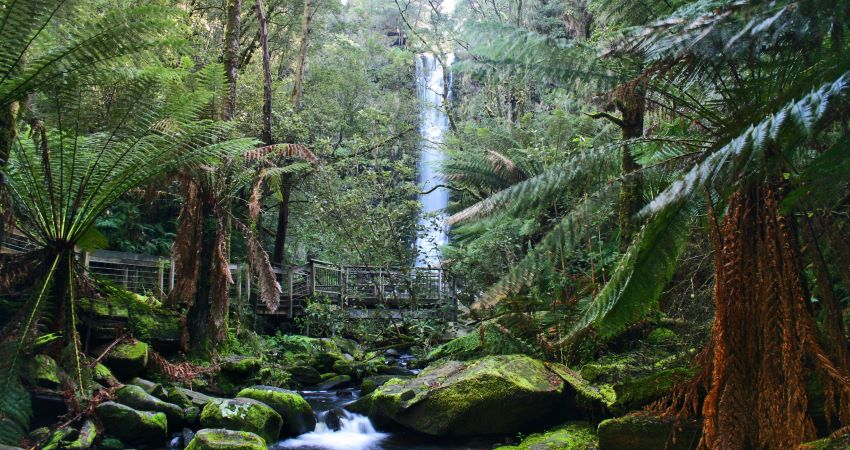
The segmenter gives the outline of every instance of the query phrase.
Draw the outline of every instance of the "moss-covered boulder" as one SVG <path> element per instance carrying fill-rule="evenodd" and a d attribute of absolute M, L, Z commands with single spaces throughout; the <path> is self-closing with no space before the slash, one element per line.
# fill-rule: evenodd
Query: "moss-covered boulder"
<path fill-rule="evenodd" d="M 36 386 L 49 389 L 54 389 L 58 387 L 60 383 L 58 366 L 55 360 L 49 356 L 44 354 L 38 354 L 32 359 L 31 364 L 30 377 Z"/>
<path fill-rule="evenodd" d="M 105 385 L 114 385 L 118 383 L 118 382 L 111 370 L 103 364 L 99 363 L 93 368 L 92 375 L 94 380 Z"/>
<path fill-rule="evenodd" d="M 258 371 L 262 364 L 262 360 L 258 357 L 238 356 L 229 356 L 219 363 L 221 371 L 232 375 L 248 378 Z"/>
<path fill-rule="evenodd" d="M 695 367 L 679 367 L 659 371 L 646 376 L 629 379 L 613 385 L 615 396 L 615 402 L 609 407 L 614 414 L 622 414 L 640 408 L 657 400 L 672 390 L 675 384 L 686 381 L 694 376 L 696 371 Z"/>
<path fill-rule="evenodd" d="M 318 370 L 310 366 L 300 365 L 302 366 L 295 366 L 288 369 L 288 371 L 294 381 L 306 386 L 311 386 L 317 384 L 322 381 L 321 375 Z"/>
<path fill-rule="evenodd" d="M 673 450 L 696 450 L 701 434 L 699 426 L 696 422 L 677 422 L 672 418 L 665 418 L 649 415 L 631 415 L 607 420 L 600 423 L 597 430 L 599 441 L 599 450 L 656 450 L 660 449 Z"/>
<path fill-rule="evenodd" d="M 332 366 L 333 372 L 344 375 L 354 375 L 354 369 L 351 362 L 346 359 L 339 359 L 334 362 Z"/>
<path fill-rule="evenodd" d="M 236 431 L 224 429 L 202 429 L 197 432 L 185 450 L 266 450 L 266 441 L 261 437 L 254 433 L 243 431 Z"/>
<path fill-rule="evenodd" d="M 200 392 L 180 387 L 173 387 L 168 389 L 167 390 L 166 399 L 170 402 L 182 407 L 186 408 L 194 406 L 202 409 L 209 403 L 215 400 L 220 400 L 214 397 L 204 394 Z"/>
<path fill-rule="evenodd" d="M 552 371 L 541 361 L 522 355 L 503 355 L 487 357 L 469 362 L 448 361 L 426 368 L 417 377 L 406 380 L 392 379 L 367 396 L 350 405 L 349 409 L 369 415 L 379 424 L 391 422 L 425 434 L 444 436 L 460 436 L 516 433 L 536 426 L 563 408 L 566 384 L 562 377 Z"/>
<path fill-rule="evenodd" d="M 106 357 L 105 364 L 119 379 L 130 379 L 141 374 L 147 367 L 149 356 L 149 348 L 147 344 L 141 341 L 135 341 L 133 342 L 125 342 L 117 345 Z"/>
<path fill-rule="evenodd" d="M 105 437 L 98 446 L 98 449 L 115 450 L 123 450 L 125 447 L 124 443 L 119 439 L 112 437 Z"/>
<path fill-rule="evenodd" d="M 588 423 L 581 422 L 565 425 L 543 433 L 533 434 L 524 438 L 519 444 L 510 446 L 504 446 L 496 447 L 500 450 L 596 450 L 598 443 L 594 430 Z"/>
<path fill-rule="evenodd" d="M 160 351 L 167 351 L 177 348 L 181 334 L 179 314 L 166 308 L 156 298 L 140 295 L 112 286 L 108 291 L 108 296 L 95 299 L 82 299 L 80 303 L 83 320 L 91 327 L 96 337 L 105 338 L 117 336 L 122 328 L 130 330 L 135 337 L 152 344 Z"/>
<path fill-rule="evenodd" d="M 360 391 L 361 395 L 367 395 L 375 390 L 379 387 L 383 385 L 390 380 L 394 378 L 405 378 L 391 375 L 374 375 L 365 378 L 361 384 Z"/>
<path fill-rule="evenodd" d="M 845 435 L 833 438 L 825 438 L 802 444 L 799 446 L 798 450 L 847 450 L 850 446 L 850 435 Z"/>
<path fill-rule="evenodd" d="M 115 392 L 116 401 L 120 403 L 138 410 L 145 411 L 161 412 L 165 414 L 168 419 L 168 423 L 174 428 L 184 423 L 185 418 L 183 409 L 177 405 L 166 402 L 149 394 L 139 386 L 133 385 L 126 385 Z"/>
<path fill-rule="evenodd" d="M 336 375 L 324 380 L 317 385 L 317 389 L 322 390 L 330 390 L 345 387 L 350 385 L 352 380 L 351 376 L 347 375 Z"/>
<path fill-rule="evenodd" d="M 83 424 L 77 434 L 76 438 L 69 442 L 65 443 L 64 448 L 68 450 L 84 450 L 90 448 L 93 444 L 97 435 L 97 430 L 93 420 L 86 420 Z"/>
<path fill-rule="evenodd" d="M 218 400 L 208 403 L 201 412 L 200 423 L 205 428 L 224 428 L 232 430 L 245 431 L 255 433 L 267 441 L 272 442 L 276 440 L 280 434 L 283 422 L 282 417 L 274 409 L 262 402 L 248 398 L 234 398 L 236 399 Z"/>
<path fill-rule="evenodd" d="M 314 411 L 308 402 L 297 392 L 269 386 L 257 385 L 241 390 L 236 397 L 250 398 L 264 403 L 272 408 L 283 418 L 283 425 L 281 431 L 281 436 L 294 436 L 314 430 L 316 423 Z"/>
<path fill-rule="evenodd" d="M 154 447 L 164 445 L 167 435 L 167 419 L 164 413 L 139 411 L 119 403 L 110 401 L 99 404 L 95 411 L 98 418 L 104 426 L 106 434 L 119 438 L 124 442 L 132 444 L 139 443 Z"/>
<path fill-rule="evenodd" d="M 152 396 L 163 399 L 167 396 L 167 392 L 164 386 L 158 383 L 152 381 L 137 377 L 131 379 L 129 384 L 135 385 L 140 387 L 145 390 L 148 394 L 154 395 Z"/>

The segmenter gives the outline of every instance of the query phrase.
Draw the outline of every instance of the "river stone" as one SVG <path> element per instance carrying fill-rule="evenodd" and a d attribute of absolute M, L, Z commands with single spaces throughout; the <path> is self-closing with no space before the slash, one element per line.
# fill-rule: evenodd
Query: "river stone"
<path fill-rule="evenodd" d="M 390 380 L 394 378 L 405 378 L 405 377 L 390 375 L 373 375 L 365 378 L 361 384 L 360 391 L 361 395 L 366 395 L 374 391 L 381 386 Z"/>
<path fill-rule="evenodd" d="M 169 424 L 173 427 L 184 422 L 185 418 L 183 409 L 177 405 L 163 401 L 153 396 L 137 385 L 126 385 L 116 391 L 116 401 L 127 406 L 144 411 L 151 411 L 164 413 L 168 419 Z"/>
<path fill-rule="evenodd" d="M 58 387 L 60 383 L 58 366 L 55 360 L 49 356 L 44 354 L 39 354 L 34 357 L 32 362 L 33 366 L 32 380 L 35 382 L 36 386 L 50 389 L 54 389 Z"/>
<path fill-rule="evenodd" d="M 64 446 L 65 449 L 72 450 L 84 450 L 90 448 L 94 442 L 94 441 L 97 436 L 97 430 L 93 421 L 89 419 L 85 421 L 78 434 L 77 438 Z"/>
<path fill-rule="evenodd" d="M 296 366 L 289 369 L 288 370 L 293 380 L 304 385 L 315 385 L 322 381 L 320 373 L 315 368 L 308 366 Z"/>
<path fill-rule="evenodd" d="M 345 387 L 351 384 L 351 377 L 348 375 L 336 375 L 321 382 L 317 387 L 317 389 L 322 390 L 330 390 Z"/>
<path fill-rule="evenodd" d="M 240 356 L 229 356 L 220 362 L 220 369 L 223 372 L 241 377 L 248 377 L 253 374 L 261 367 L 262 363 L 261 359 L 256 357 Z"/>
<path fill-rule="evenodd" d="M 120 379 L 130 379 L 142 373 L 147 366 L 149 355 L 149 348 L 147 344 L 141 341 L 137 341 L 132 343 L 125 342 L 117 345 L 107 356 L 105 362 L 106 366 Z"/>
<path fill-rule="evenodd" d="M 261 437 L 254 433 L 243 431 L 236 431 L 224 429 L 202 429 L 197 432 L 185 450 L 266 450 L 266 441 Z"/>
<path fill-rule="evenodd" d="M 267 441 L 275 442 L 280 434 L 283 422 L 282 417 L 273 409 L 264 403 L 250 398 L 236 398 L 234 399 L 218 400 L 208 403 L 204 408 L 201 414 L 201 425 L 205 428 L 224 428 L 232 430 L 245 431 L 255 433 Z"/>
<path fill-rule="evenodd" d="M 170 403 L 174 403 L 185 408 L 193 406 L 200 408 L 204 408 L 210 402 L 218 399 L 199 392 L 180 387 L 176 387 L 168 390 L 168 394 L 166 397 Z"/>
<path fill-rule="evenodd" d="M 681 422 L 677 425 L 672 418 L 665 418 L 649 415 L 632 415 L 606 420 L 600 423 L 597 430 L 599 441 L 599 450 L 619 450 L 623 449 L 638 450 L 655 450 L 659 449 L 674 450 L 688 450 L 695 449 L 700 439 L 701 432 L 698 424 L 694 422 Z"/>
<path fill-rule="evenodd" d="M 309 403 L 297 392 L 269 386 L 257 385 L 241 390 L 236 397 L 250 398 L 264 403 L 276 411 L 283 419 L 283 424 L 280 435 L 286 437 L 299 435 L 314 430 L 316 423 L 315 414 Z"/>
<path fill-rule="evenodd" d="M 161 399 L 166 398 L 168 394 L 166 390 L 161 384 L 151 381 L 137 377 L 134 377 L 130 382 L 130 384 L 138 386 L 142 388 L 146 392 L 156 397 Z"/>
<path fill-rule="evenodd" d="M 99 404 L 95 411 L 97 416 L 104 425 L 106 434 L 117 437 L 126 443 L 142 443 L 152 447 L 164 444 L 167 437 L 167 419 L 164 413 L 158 412 L 148 412 L 138 411 L 128 406 L 110 401 Z"/>
<path fill-rule="evenodd" d="M 565 381 L 541 361 L 522 355 L 489 356 L 470 362 L 446 361 L 423 370 L 417 377 L 406 380 L 392 379 L 369 395 L 348 406 L 351 410 L 369 415 L 380 425 L 392 422 L 418 432 L 438 436 L 505 435 L 527 430 L 558 412 L 564 406 Z"/>

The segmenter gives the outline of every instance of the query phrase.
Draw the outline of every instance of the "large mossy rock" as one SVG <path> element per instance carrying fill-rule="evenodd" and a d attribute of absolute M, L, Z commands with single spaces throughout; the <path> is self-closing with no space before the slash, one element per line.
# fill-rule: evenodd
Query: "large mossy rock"
<path fill-rule="evenodd" d="M 211 402 L 220 399 L 199 392 L 180 387 L 173 387 L 168 389 L 167 390 L 166 399 L 170 402 L 178 405 L 184 408 L 188 408 L 194 406 L 202 409 Z"/>
<path fill-rule="evenodd" d="M 161 412 L 165 414 L 172 429 L 184 423 L 185 419 L 184 411 L 180 406 L 166 402 L 149 394 L 142 388 L 136 385 L 126 385 L 116 391 L 115 396 L 117 402 L 138 410 L 145 411 Z"/>
<path fill-rule="evenodd" d="M 44 354 L 37 354 L 31 362 L 30 377 L 36 386 L 49 389 L 56 389 L 60 383 L 58 366 L 55 360 L 49 356 Z"/>
<path fill-rule="evenodd" d="M 321 374 L 314 368 L 310 366 L 303 366 L 295 366 L 288 369 L 289 372 L 293 380 L 303 385 L 310 386 L 317 384 L 322 381 Z"/>
<path fill-rule="evenodd" d="M 135 443 L 146 444 L 151 447 L 164 446 L 167 435 L 167 419 L 164 413 L 158 412 L 152 412 L 138 411 L 128 406 L 110 401 L 99 404 L 95 411 L 98 418 L 104 426 L 106 434 L 117 437 L 126 443 Z"/>
<path fill-rule="evenodd" d="M 371 394 L 348 406 L 353 411 L 367 414 L 380 425 L 391 422 L 421 433 L 442 436 L 460 436 L 516 433 L 538 425 L 565 408 L 566 383 L 562 377 L 548 368 L 543 362 L 523 355 L 492 356 L 469 362 L 448 361 L 426 368 L 415 378 L 405 380 L 393 379 L 377 389 Z"/>
<path fill-rule="evenodd" d="M 242 389 L 236 397 L 249 398 L 262 402 L 274 409 L 283 419 L 283 424 L 280 435 L 286 437 L 299 435 L 314 430 L 316 423 L 315 414 L 309 403 L 297 392 L 269 386 L 258 386 Z"/>
<path fill-rule="evenodd" d="M 701 433 L 698 423 L 682 422 L 676 423 L 673 418 L 662 418 L 650 415 L 631 415 L 607 420 L 600 423 L 597 432 L 599 440 L 599 450 L 656 450 L 660 449 L 673 450 L 692 450 L 697 448 Z"/>
<path fill-rule="evenodd" d="M 170 351 L 178 347 L 181 332 L 180 327 L 180 314 L 165 308 L 157 298 L 139 295 L 116 287 L 108 288 L 108 296 L 95 299 L 82 299 L 80 303 L 82 312 L 81 316 L 88 326 L 92 326 L 96 337 L 101 338 L 112 338 L 116 336 L 121 328 L 128 328 L 136 338 L 152 343 L 155 348 L 160 351 Z"/>
<path fill-rule="evenodd" d="M 389 381 L 394 378 L 405 378 L 392 375 L 374 375 L 365 378 L 361 384 L 360 391 L 361 395 L 367 395 L 374 391 L 379 387 L 383 385 Z"/>
<path fill-rule="evenodd" d="M 261 437 L 256 434 L 244 431 L 236 431 L 224 429 L 201 429 L 197 433 L 184 450 L 266 450 L 266 441 Z"/>
<path fill-rule="evenodd" d="M 117 345 L 106 357 L 105 364 L 119 379 L 126 380 L 130 379 L 139 375 L 146 369 L 149 357 L 149 348 L 147 344 L 141 341 L 125 342 Z"/>
<path fill-rule="evenodd" d="M 588 423 L 581 422 L 579 423 L 573 423 L 550 430 L 544 433 L 533 434 L 522 439 L 519 444 L 510 446 L 504 446 L 496 447 L 500 450 L 596 450 L 598 445 L 597 438 L 593 429 Z"/>
<path fill-rule="evenodd" d="M 201 413 L 200 421 L 203 428 L 222 428 L 255 433 L 267 441 L 272 442 L 276 441 L 282 428 L 283 419 L 274 409 L 262 402 L 248 398 L 237 398 L 212 401 L 206 405 Z"/>

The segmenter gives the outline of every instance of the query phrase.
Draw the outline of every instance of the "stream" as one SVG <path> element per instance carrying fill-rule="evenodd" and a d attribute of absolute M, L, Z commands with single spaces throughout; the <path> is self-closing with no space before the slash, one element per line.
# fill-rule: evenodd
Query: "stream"
<path fill-rule="evenodd" d="M 315 430 L 277 443 L 268 448 L 275 450 L 480 450 L 491 449 L 500 439 L 489 438 L 464 438 L 444 439 L 408 432 L 378 432 L 367 417 L 347 411 L 343 407 L 359 398 L 359 390 L 354 388 L 332 391 L 301 391 L 302 395 L 311 405 L 316 412 L 317 422 Z"/>

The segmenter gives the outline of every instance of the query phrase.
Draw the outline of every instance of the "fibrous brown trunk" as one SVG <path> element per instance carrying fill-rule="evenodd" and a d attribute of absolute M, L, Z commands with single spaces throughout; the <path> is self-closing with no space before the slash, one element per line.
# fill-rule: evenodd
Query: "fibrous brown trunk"
<path fill-rule="evenodd" d="M 170 307 L 176 307 L 182 303 L 191 306 L 194 300 L 198 285 L 200 270 L 201 236 L 203 220 L 200 187 L 187 176 L 181 176 L 180 181 L 180 189 L 184 197 L 180 208 L 177 230 L 172 250 L 175 277 L 174 285 L 167 298 L 166 305 Z"/>
<path fill-rule="evenodd" d="M 13 144 L 17 135 L 17 129 L 16 125 L 19 107 L 19 102 L 13 102 L 0 108 L 0 248 L 2 248 L 5 238 L 7 227 L 11 224 L 12 218 L 12 213 L 11 202 L 6 191 L 6 181 L 3 174 L 10 157 Z"/>
<path fill-rule="evenodd" d="M 707 394 L 702 404 L 703 428 L 702 449 L 759 449 L 778 450 L 791 449 L 815 437 L 815 428 L 807 412 L 809 403 L 806 385 L 813 366 L 821 376 L 829 392 L 848 392 L 847 374 L 833 364 L 816 340 L 816 326 L 809 307 L 809 295 L 803 274 L 795 221 L 780 212 L 778 184 L 752 184 L 732 195 L 723 226 L 716 233 L 715 316 L 710 343 L 705 353 Z M 847 411 L 835 411 L 840 417 Z"/>
<path fill-rule="evenodd" d="M 222 120 L 231 120 L 235 113 L 237 90 L 237 77 L 239 53 L 239 39 L 241 23 L 241 0 L 227 0 L 226 13 L 225 36 L 223 58 L 228 86 L 228 93 L 225 97 L 222 108 Z"/>

